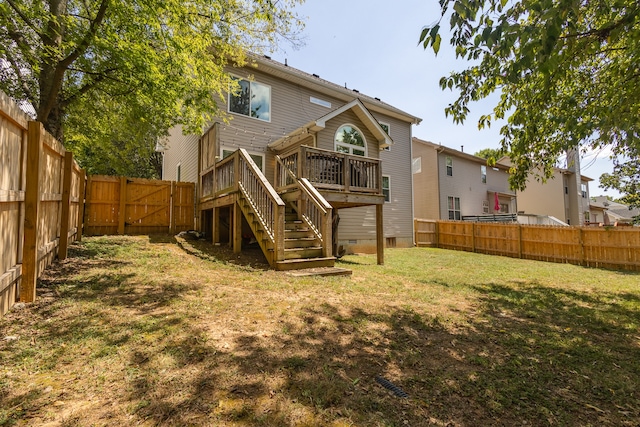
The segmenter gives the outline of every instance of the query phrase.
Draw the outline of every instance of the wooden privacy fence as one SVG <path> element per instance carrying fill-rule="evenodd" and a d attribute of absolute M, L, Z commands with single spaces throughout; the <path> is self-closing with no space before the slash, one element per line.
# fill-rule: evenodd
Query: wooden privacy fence
<path fill-rule="evenodd" d="M 543 261 L 574 264 L 593 267 L 640 271 L 640 229 L 623 227 L 567 227 L 467 222 L 457 221 L 438 221 L 415 219 L 414 224 L 416 246 L 426 246 Z"/>
<path fill-rule="evenodd" d="M 165 181 L 106 176 L 89 176 L 87 183 L 84 234 L 89 235 L 136 234 L 175 233 L 194 229 L 195 183 Z"/>
<path fill-rule="evenodd" d="M 81 237 L 85 175 L 62 145 L 44 130 L 41 123 L 31 121 L 4 93 L 0 92 L 0 294 L 0 315 L 4 314 L 18 299 L 27 302 L 35 301 L 36 292 L 36 280 L 56 256 L 61 259 L 66 258 L 68 245 Z"/>

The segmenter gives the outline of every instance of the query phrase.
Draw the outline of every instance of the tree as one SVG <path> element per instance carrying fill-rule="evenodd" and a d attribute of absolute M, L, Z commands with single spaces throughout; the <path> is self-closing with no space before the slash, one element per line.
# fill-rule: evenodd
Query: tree
<path fill-rule="evenodd" d="M 65 147 L 73 152 L 75 158 L 88 174 L 112 175 L 143 178 L 160 179 L 162 172 L 162 154 L 154 151 L 159 137 L 166 132 L 161 123 L 157 123 L 147 116 L 143 106 L 130 103 L 123 104 L 107 97 L 101 97 L 98 91 L 89 96 L 83 97 L 82 101 L 71 106 L 65 124 Z"/>
<path fill-rule="evenodd" d="M 611 147 L 615 156 L 639 152 L 640 74 L 640 4 L 635 0 L 609 0 L 593 1 L 571 0 L 440 0 L 442 16 L 434 24 L 423 28 L 419 39 L 425 49 L 431 47 L 437 55 L 441 44 L 441 23 L 445 16 L 450 17 L 451 39 L 457 57 L 472 61 L 470 67 L 440 79 L 441 89 L 456 89 L 459 93 L 458 98 L 444 110 L 457 123 L 464 123 L 471 103 L 484 98 L 497 91 L 501 97 L 491 112 L 480 116 L 478 127 L 490 126 L 492 120 L 508 118 L 508 123 L 501 128 L 502 148 L 509 152 L 514 166 L 510 184 L 515 188 L 523 190 L 530 172 L 542 179 L 550 177 L 557 158 L 578 145 L 583 150 Z"/>
<path fill-rule="evenodd" d="M 619 201 L 633 208 L 640 208 L 640 160 L 637 155 L 633 158 L 626 161 L 616 161 L 614 165 L 614 169 L 612 174 L 605 173 L 600 176 L 600 187 L 606 189 L 615 189 L 623 194 Z"/>
<path fill-rule="evenodd" d="M 502 148 L 493 149 L 495 148 L 486 148 L 480 150 L 473 155 L 486 159 L 489 166 L 494 166 L 496 162 L 506 154 Z"/>
<path fill-rule="evenodd" d="M 90 113 L 99 115 L 116 114 L 123 109 L 152 124 L 149 128 L 160 133 L 179 121 L 191 129 L 198 129 L 218 111 L 217 107 L 232 81 L 223 68 L 228 64 L 244 64 L 246 51 L 258 52 L 275 47 L 283 36 L 295 41 L 295 32 L 301 23 L 291 10 L 300 0 L 193 0 L 187 3 L 180 0 L 0 0 L 0 88 L 16 100 L 29 102 L 37 118 L 52 135 L 62 139 L 64 123 L 73 122 L 73 134 L 68 138 L 93 137 L 81 131 L 83 108 L 98 100 Z M 94 116 L 89 131 L 96 130 L 98 136 L 107 131 Z M 113 125 L 115 121 L 104 117 L 103 124 Z"/>

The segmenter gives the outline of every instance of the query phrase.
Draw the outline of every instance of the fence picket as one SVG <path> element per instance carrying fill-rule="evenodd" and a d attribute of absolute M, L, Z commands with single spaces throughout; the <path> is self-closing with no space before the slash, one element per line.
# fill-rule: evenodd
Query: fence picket
<path fill-rule="evenodd" d="M 474 223 L 458 221 L 441 221 L 414 219 L 415 245 L 466 251 L 543 261 L 574 264 L 592 267 L 640 271 L 640 228 L 601 227 L 563 227 L 492 223 Z"/>

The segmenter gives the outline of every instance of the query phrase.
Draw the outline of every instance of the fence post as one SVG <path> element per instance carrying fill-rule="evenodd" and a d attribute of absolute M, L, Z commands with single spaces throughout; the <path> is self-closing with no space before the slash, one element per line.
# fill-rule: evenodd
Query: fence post
<path fill-rule="evenodd" d="M 77 228 L 76 239 L 79 243 L 82 239 L 84 219 L 85 201 L 86 177 L 86 172 L 81 168 L 79 178 L 79 192 L 78 196 L 79 200 L 78 211 L 76 220 L 77 224 Z"/>
<path fill-rule="evenodd" d="M 580 256 L 580 264 L 578 265 L 584 266 L 585 264 L 585 251 L 584 244 L 583 227 L 579 227 L 579 236 Z"/>
<path fill-rule="evenodd" d="M 40 158 L 43 147 L 42 135 L 43 131 L 42 123 L 31 121 L 28 124 L 28 137 L 25 196 L 24 237 L 22 264 L 22 282 L 20 288 L 20 301 L 25 302 L 35 302 L 38 258 L 38 219 L 40 203 Z"/>
<path fill-rule="evenodd" d="M 519 250 L 518 254 L 520 259 L 522 259 L 523 255 L 523 249 L 522 230 L 522 224 L 518 224 L 518 250 Z"/>
<path fill-rule="evenodd" d="M 71 179 L 73 164 L 73 156 L 71 152 L 67 151 L 64 158 L 63 179 L 63 187 L 61 213 L 61 218 L 58 254 L 59 261 L 66 259 L 68 250 L 68 243 L 70 207 Z"/>
<path fill-rule="evenodd" d="M 118 234 L 122 236 L 125 232 L 126 200 L 126 177 L 120 177 L 120 192 L 119 209 L 118 222 Z"/>
<path fill-rule="evenodd" d="M 472 252 L 476 253 L 475 237 L 476 223 L 474 222 L 472 222 L 471 232 L 471 236 Z"/>
<path fill-rule="evenodd" d="M 438 220 L 436 220 L 435 225 L 435 247 L 438 248 L 440 247 L 439 236 L 439 227 L 440 221 Z"/>
<path fill-rule="evenodd" d="M 177 186 L 175 181 L 171 181 L 170 207 L 170 231 L 171 235 L 175 235 L 176 231 L 176 220 L 175 216 L 176 210 L 175 206 L 176 204 L 176 198 Z"/>

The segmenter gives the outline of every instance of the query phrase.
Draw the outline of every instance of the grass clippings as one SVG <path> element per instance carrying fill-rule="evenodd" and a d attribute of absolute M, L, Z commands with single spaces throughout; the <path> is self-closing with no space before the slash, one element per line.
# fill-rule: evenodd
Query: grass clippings
<path fill-rule="evenodd" d="M 251 249 L 240 254 L 196 240 L 176 244 L 174 239 L 154 237 L 95 237 L 72 246 L 68 260 L 53 265 L 38 282 L 38 302 L 10 310 L 0 321 L 0 426 L 110 426 L 114 425 L 223 426 L 635 426 L 640 425 L 640 275 L 635 274 L 424 248 L 386 250 L 384 266 L 377 266 L 373 255 L 345 256 L 336 266 L 353 269 L 352 277 L 294 277 L 267 269 L 259 250 Z M 409 396 L 402 399 L 375 380 L 382 377 Z"/>

